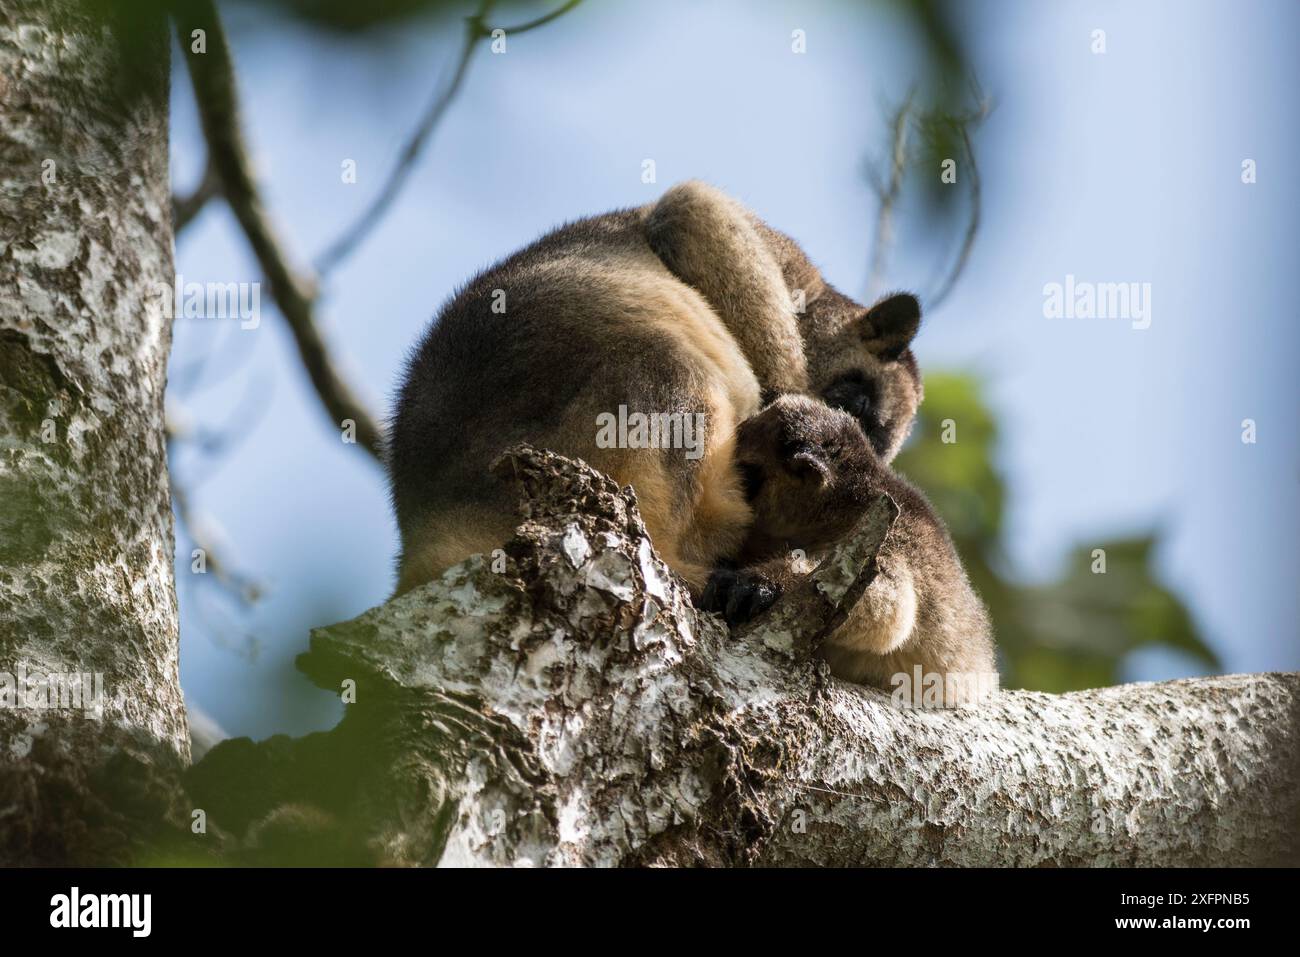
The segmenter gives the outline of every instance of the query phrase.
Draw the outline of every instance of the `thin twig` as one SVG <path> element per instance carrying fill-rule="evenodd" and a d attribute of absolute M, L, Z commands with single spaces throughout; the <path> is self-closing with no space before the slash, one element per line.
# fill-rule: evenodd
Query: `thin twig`
<path fill-rule="evenodd" d="M 481 0 L 477 12 L 466 19 L 465 30 L 459 55 L 449 83 L 435 95 L 400 154 L 397 162 L 379 194 L 354 222 L 315 262 L 318 275 L 327 275 L 355 250 L 383 217 L 404 186 L 421 151 L 462 86 L 480 38 L 491 33 L 483 24 L 495 0 Z"/>
<path fill-rule="evenodd" d="M 169 434 L 179 442 L 183 440 L 198 450 L 208 460 L 201 474 L 187 481 L 187 486 L 192 489 L 214 477 L 222 464 L 251 436 L 272 405 L 274 381 L 259 376 L 250 382 L 238 404 L 228 416 L 224 425 L 216 428 L 201 426 L 192 428 L 178 415 L 179 404 L 172 404 L 168 414 L 177 420 L 177 425 Z"/>
<path fill-rule="evenodd" d="M 172 467 L 171 496 L 180 530 L 203 555 L 204 569 L 212 573 L 213 579 L 244 605 L 252 605 L 262 596 L 264 588 L 255 579 L 237 571 L 223 559 L 221 547 L 206 533 L 202 519 L 193 511 L 186 483 L 180 480 Z M 177 459 L 177 447 L 191 439 L 188 430 L 170 411 L 165 419 L 164 432 L 169 462 L 174 464 Z"/>
<path fill-rule="evenodd" d="M 203 177 L 193 191 L 187 196 L 173 196 L 173 232 L 178 235 L 202 210 L 209 201 L 217 197 L 221 191 L 221 179 L 210 159 L 205 168 Z"/>
<path fill-rule="evenodd" d="M 381 462 L 383 458 L 382 433 L 375 418 L 358 398 L 337 369 L 315 320 L 316 279 L 291 265 L 291 258 L 277 235 L 258 190 L 240 129 L 238 100 L 230 52 L 221 22 L 212 0 L 183 0 L 174 7 L 177 30 L 185 37 L 194 29 L 204 29 L 207 36 L 207 53 L 198 54 L 182 43 L 210 156 L 220 178 L 222 190 L 270 284 L 272 294 L 291 331 L 301 359 L 316 392 L 336 427 L 352 420 L 358 445 Z"/>
<path fill-rule="evenodd" d="M 255 353 L 252 347 L 257 341 L 257 337 L 245 335 L 234 323 L 229 323 L 224 337 L 202 345 L 199 357 L 183 363 L 178 359 L 173 358 L 173 365 L 168 374 L 168 390 L 182 396 L 188 396 L 200 388 L 208 389 L 226 380 L 239 371 Z M 214 368 L 219 371 L 210 375 L 209 370 Z M 177 351 L 174 345 L 174 356 Z"/>
<path fill-rule="evenodd" d="M 959 126 L 969 166 L 968 173 L 970 185 L 970 216 L 960 250 L 946 277 L 935 292 L 926 298 L 926 308 L 931 311 L 937 309 L 947 297 L 963 272 L 970 255 L 981 221 L 982 190 L 979 172 L 968 129 L 968 124 L 964 122 Z"/>
<path fill-rule="evenodd" d="M 480 38 L 491 34 L 485 23 L 495 0 L 481 0 L 477 12 L 466 19 L 461 48 L 449 83 L 435 95 L 408 139 L 394 167 L 379 194 L 353 223 L 316 260 L 317 273 L 322 276 L 328 275 L 359 246 L 383 217 L 404 186 L 424 146 L 428 142 L 445 113 L 460 91 Z"/>
<path fill-rule="evenodd" d="M 500 29 L 508 36 L 515 36 L 544 25 L 558 18 L 579 5 L 583 0 L 569 0 L 565 4 L 546 14 L 521 24 L 511 27 L 492 28 L 493 30 Z"/>
<path fill-rule="evenodd" d="M 382 219 L 404 187 L 421 153 L 432 137 L 446 112 L 461 90 L 480 40 L 500 29 L 509 37 L 530 31 L 551 22 L 576 7 L 582 0 L 570 0 L 549 13 L 513 27 L 490 28 L 486 21 L 496 0 L 481 0 L 477 11 L 466 19 L 465 31 L 457 61 L 449 81 L 433 98 L 405 144 L 394 167 L 379 194 L 353 223 L 316 259 L 316 270 L 321 277 L 327 276 L 359 247 Z"/>
<path fill-rule="evenodd" d="M 891 161 L 888 183 L 877 183 L 879 207 L 875 233 L 872 246 L 872 257 L 869 276 L 867 302 L 873 301 L 881 289 L 889 252 L 895 237 L 893 222 L 894 209 L 901 191 L 907 163 L 907 142 L 911 107 L 915 94 L 913 88 L 896 112 L 893 121 Z"/>
<path fill-rule="evenodd" d="M 982 220 L 982 182 L 970 134 L 971 129 L 983 123 L 993 109 L 993 101 L 983 95 L 978 79 L 971 77 L 971 96 L 976 105 L 973 111 L 956 117 L 955 124 L 960 134 L 969 169 L 968 174 L 970 198 L 970 211 L 968 223 L 958 253 L 945 278 L 938 286 L 935 293 L 926 299 L 928 309 L 935 309 L 946 299 L 964 271 L 970 256 Z"/>
<path fill-rule="evenodd" d="M 250 605 L 258 601 L 262 594 L 262 586 L 253 579 L 234 570 L 220 557 L 220 551 L 204 531 L 202 522 L 193 513 L 186 490 L 180 482 L 174 482 L 171 489 L 178 523 L 195 548 L 202 552 L 205 569 L 211 573 L 214 579 L 245 605 Z"/>

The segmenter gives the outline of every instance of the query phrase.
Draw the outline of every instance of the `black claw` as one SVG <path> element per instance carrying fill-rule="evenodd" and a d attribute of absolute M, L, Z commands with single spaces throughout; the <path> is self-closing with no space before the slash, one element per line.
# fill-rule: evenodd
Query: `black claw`
<path fill-rule="evenodd" d="M 775 584 L 757 572 L 721 568 L 714 571 L 707 584 L 701 600 L 703 610 L 722 613 L 729 626 L 734 627 L 752 620 L 772 606 L 780 595 L 780 590 Z"/>
<path fill-rule="evenodd" d="M 700 606 L 703 611 L 718 612 L 725 610 L 727 592 L 736 573 L 731 569 L 719 568 L 714 571 L 707 583 L 701 599 Z"/>

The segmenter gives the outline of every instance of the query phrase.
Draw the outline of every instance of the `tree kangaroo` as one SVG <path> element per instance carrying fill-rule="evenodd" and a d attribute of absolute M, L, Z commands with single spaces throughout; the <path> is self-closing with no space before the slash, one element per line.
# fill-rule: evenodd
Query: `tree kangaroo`
<path fill-rule="evenodd" d="M 563 225 L 474 277 L 443 307 L 407 362 L 388 437 L 391 492 L 402 540 L 397 592 L 406 592 L 474 553 L 488 552 L 508 539 L 516 524 L 516 494 L 488 472 L 490 464 L 506 447 L 524 441 L 584 460 L 634 490 L 656 549 L 699 598 L 719 561 L 739 554 L 754 516 L 736 460 L 736 428 L 778 393 L 806 393 L 853 414 L 883 462 L 891 460 L 911 427 L 923 390 L 909 345 L 920 324 L 920 306 L 910 294 L 893 295 L 866 309 L 825 282 L 798 245 L 713 187 L 694 181 L 673 186 L 656 202 Z"/>
<path fill-rule="evenodd" d="M 998 686 L 993 639 L 987 612 L 971 586 L 945 526 L 922 493 L 882 462 L 855 417 L 803 395 L 784 395 L 740 425 L 734 451 L 755 516 L 738 560 L 742 568 L 717 570 L 701 599 L 706 608 L 721 611 L 732 625 L 754 617 L 771 605 L 807 568 L 856 527 L 877 495 L 886 492 L 900 510 L 876 558 L 876 575 L 845 621 L 829 635 L 819 650 L 835 676 L 885 688 L 907 685 L 906 703 L 954 707 L 973 703 Z"/>

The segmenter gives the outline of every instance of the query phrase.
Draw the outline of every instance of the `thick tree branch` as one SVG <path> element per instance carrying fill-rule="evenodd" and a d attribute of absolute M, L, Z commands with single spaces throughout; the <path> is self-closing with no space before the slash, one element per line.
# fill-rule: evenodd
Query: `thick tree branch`
<path fill-rule="evenodd" d="M 238 100 L 230 51 L 218 14 L 211 0 L 181 0 L 174 11 L 212 163 L 220 178 L 223 192 L 271 286 L 271 291 L 288 325 L 313 386 L 336 427 L 342 428 L 347 421 L 354 423 L 357 443 L 378 459 L 383 459 L 383 434 L 375 418 L 339 372 L 316 322 L 316 279 L 297 269 L 275 230 L 258 191 L 240 129 Z M 196 28 L 206 32 L 206 52 L 196 52 L 186 40 Z"/>
<path fill-rule="evenodd" d="M 874 573 L 872 558 L 893 519 L 892 503 L 882 499 L 856 534 L 768 619 L 737 635 L 693 608 L 686 593 L 653 552 L 631 494 L 582 464 L 520 446 L 499 467 L 519 480 L 524 521 L 502 555 L 471 559 L 430 584 L 346 623 L 317 631 L 301 665 L 322 688 L 355 687 L 356 700 L 339 730 L 298 742 L 224 742 L 195 771 L 197 798 L 235 832 L 305 802 L 332 815 L 329 844 L 391 863 L 589 864 L 1224 865 L 1297 860 L 1300 847 L 1300 674 L 1237 676 L 1120 687 L 1066 695 L 1003 691 L 974 711 L 920 711 L 897 708 L 888 694 L 835 680 L 809 655 L 824 630 L 856 600 Z M 224 781 L 252 780 L 257 791 L 222 797 Z"/>

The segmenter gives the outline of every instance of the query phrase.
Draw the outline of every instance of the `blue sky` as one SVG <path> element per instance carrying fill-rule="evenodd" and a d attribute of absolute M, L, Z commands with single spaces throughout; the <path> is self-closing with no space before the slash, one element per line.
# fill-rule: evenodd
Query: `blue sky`
<path fill-rule="evenodd" d="M 1229 671 L 1299 669 L 1300 404 L 1297 400 L 1296 218 L 1300 188 L 1285 164 L 1295 154 L 1300 7 L 1290 4 L 989 2 L 963 6 L 973 61 L 997 108 L 976 137 L 984 188 L 984 225 L 961 284 L 925 322 L 917 350 L 923 368 L 973 369 L 985 375 L 1004 436 L 998 459 L 1009 479 L 1008 544 L 1018 575 L 1050 577 L 1070 545 L 1157 526 L 1166 532 L 1159 570 L 1184 597 Z M 510 40 L 505 55 L 482 53 L 393 214 L 327 285 L 322 320 L 344 366 L 375 409 L 387 409 L 404 353 L 458 282 L 564 219 L 651 200 L 676 180 L 701 176 L 734 193 L 773 224 L 797 237 L 836 285 L 863 294 L 876 206 L 862 167 L 883 149 L 886 116 L 915 76 L 914 40 L 886 9 L 855 3 L 668 2 L 649 5 L 587 3 L 545 29 Z M 176 400 L 195 421 L 232 431 L 235 447 L 214 460 L 183 450 L 174 464 L 197 506 L 227 540 L 226 559 L 270 588 L 252 613 L 232 611 L 215 588 L 190 581 L 188 541 L 177 550 L 182 619 L 182 682 L 189 696 L 235 734 L 299 732 L 332 724 L 338 704 L 290 674 L 309 627 L 353 616 L 389 594 L 396 539 L 378 466 L 342 443 L 310 391 L 268 295 L 257 331 L 214 320 L 177 320 L 173 373 L 210 352 L 208 384 Z M 301 259 L 317 255 L 373 196 L 459 42 L 449 23 L 362 44 L 243 16 L 231 17 L 248 130 L 271 211 Z M 1152 284 L 1151 328 L 1135 331 L 1127 321 L 1043 318 L 1043 285 L 1065 279 Z M 196 281 L 255 281 L 261 277 L 228 211 L 213 203 L 178 241 L 178 271 Z M 953 237 L 928 235 L 923 220 L 904 217 L 888 284 L 925 290 Z M 173 165 L 178 186 L 195 180 L 204 155 L 185 76 L 175 74 Z M 1196 673 L 1184 658 L 1148 653 L 1132 663 L 1131 678 L 1158 679 Z M 807 54 L 790 53 L 791 30 L 806 31 Z M 1259 441 L 1242 444 L 1240 421 L 1255 419 Z M 1240 182 L 1244 158 L 1257 161 L 1258 182 Z M 356 160 L 358 183 L 341 183 L 341 163 Z M 645 158 L 655 159 L 658 183 L 640 181 Z M 1093 30 L 1106 30 L 1106 53 L 1091 53 Z"/>

